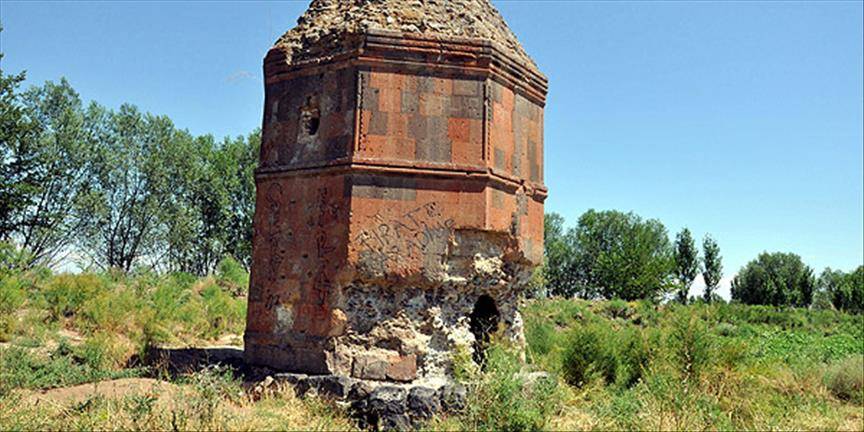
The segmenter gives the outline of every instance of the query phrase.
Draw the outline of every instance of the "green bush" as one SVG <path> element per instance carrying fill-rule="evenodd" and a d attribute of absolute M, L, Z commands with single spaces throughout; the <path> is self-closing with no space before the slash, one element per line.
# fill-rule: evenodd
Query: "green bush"
<path fill-rule="evenodd" d="M 74 385 L 106 379 L 133 376 L 140 374 L 140 370 L 130 369 L 119 371 L 98 368 L 92 366 L 89 362 L 96 362 L 96 358 L 85 359 L 78 354 L 75 349 L 62 342 L 55 352 L 49 357 L 39 356 L 25 348 L 13 347 L 0 349 L 0 397 L 15 388 L 44 389 Z"/>
<path fill-rule="evenodd" d="M 569 335 L 562 359 L 562 369 L 565 380 L 576 387 L 581 387 L 600 377 L 609 385 L 615 385 L 625 388 L 631 387 L 640 381 L 649 367 L 653 356 L 650 337 L 647 331 L 632 325 L 617 329 L 599 322 L 596 322 L 574 328 Z"/>
<path fill-rule="evenodd" d="M 686 382 L 695 382 L 700 378 L 711 360 L 713 342 L 713 337 L 709 332 L 704 322 L 694 313 L 686 308 L 678 308 L 678 313 L 674 317 L 667 341 L 674 362 Z"/>
<path fill-rule="evenodd" d="M 628 319 L 636 312 L 626 301 L 618 299 L 607 301 L 603 309 L 603 313 L 610 318 L 614 319 L 618 318 L 623 319 Z"/>
<path fill-rule="evenodd" d="M 26 298 L 26 292 L 21 279 L 15 276 L 9 276 L 7 277 L 0 277 L 0 343 L 9 340 L 16 329 L 17 325 L 17 317 L 14 315 L 25 302 Z"/>
<path fill-rule="evenodd" d="M 612 334 L 610 328 L 596 324 L 588 324 L 574 328 L 568 338 L 562 361 L 562 371 L 565 379 L 568 383 L 577 387 L 581 387 L 587 384 L 597 377 L 603 377 L 607 383 L 613 383 L 617 366 L 615 359 L 606 342 L 606 338 Z"/>
<path fill-rule="evenodd" d="M 634 327 L 623 329 L 616 335 L 615 347 L 611 350 L 616 358 L 615 383 L 622 387 L 629 388 L 641 381 L 645 375 L 650 365 L 652 359 L 653 353 L 651 348 L 652 344 L 648 336 L 644 330 Z"/>
<path fill-rule="evenodd" d="M 864 356 L 858 355 L 846 359 L 830 367 L 825 376 L 825 384 L 834 396 L 840 399 L 850 401 L 854 403 L 860 404 L 864 403 Z"/>
<path fill-rule="evenodd" d="M 226 400 L 237 402 L 239 398 L 243 393 L 240 383 L 234 376 L 230 369 L 220 366 L 211 366 L 189 377 L 188 380 L 195 390 L 194 395 L 189 401 L 191 409 L 198 423 L 208 429 L 212 429 L 216 426 L 217 412 L 222 402 Z"/>
<path fill-rule="evenodd" d="M 111 291 L 107 290 L 89 299 L 81 306 L 78 319 L 78 325 L 83 329 L 92 331 L 97 330 L 124 333 L 134 326 L 135 316 L 144 306 L 140 300 L 131 290 L 115 287 Z"/>
<path fill-rule="evenodd" d="M 525 327 L 526 338 L 528 345 L 528 351 L 534 356 L 544 356 L 549 354 L 553 350 L 556 337 L 556 331 L 553 325 L 547 322 L 528 321 Z"/>
<path fill-rule="evenodd" d="M 101 278 L 92 274 L 81 274 L 77 275 L 67 274 L 62 274 L 56 276 L 48 281 L 42 292 L 54 319 L 73 316 L 80 311 L 85 302 L 95 297 L 107 289 L 105 281 Z"/>
<path fill-rule="evenodd" d="M 537 431 L 546 429 L 551 418 L 560 408 L 560 396 L 557 381 L 551 377 L 545 377 L 529 382 L 522 370 L 522 365 L 517 352 L 493 343 L 487 350 L 485 368 L 481 371 L 474 369 L 473 374 L 469 373 L 465 382 L 468 392 L 468 399 L 464 409 L 458 416 L 460 429 L 471 430 L 508 431 Z"/>
<path fill-rule="evenodd" d="M 201 295 L 205 308 L 207 321 L 210 326 L 203 336 L 208 337 L 217 337 L 226 333 L 238 333 L 242 332 L 242 327 L 245 321 L 245 304 L 237 300 L 217 285 L 209 285 L 202 290 Z"/>
<path fill-rule="evenodd" d="M 215 274 L 216 279 L 220 286 L 225 287 L 233 296 L 244 296 L 247 291 L 249 283 L 249 274 L 241 264 L 231 256 L 227 256 L 218 263 Z"/>

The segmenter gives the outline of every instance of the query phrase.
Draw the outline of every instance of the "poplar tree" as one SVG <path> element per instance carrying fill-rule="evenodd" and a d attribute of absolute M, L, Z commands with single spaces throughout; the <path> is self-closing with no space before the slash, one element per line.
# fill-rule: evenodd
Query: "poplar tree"
<path fill-rule="evenodd" d="M 679 284 L 679 289 L 677 297 L 681 303 L 686 303 L 690 287 L 693 281 L 699 273 L 699 264 L 698 251 L 689 229 L 685 228 L 676 235 L 674 251 L 675 270 L 675 274 Z"/>
<path fill-rule="evenodd" d="M 703 253 L 704 259 L 703 278 L 705 283 L 704 300 L 709 303 L 713 301 L 719 283 L 722 277 L 722 258 L 719 247 L 714 239 L 707 233 L 703 240 Z"/>

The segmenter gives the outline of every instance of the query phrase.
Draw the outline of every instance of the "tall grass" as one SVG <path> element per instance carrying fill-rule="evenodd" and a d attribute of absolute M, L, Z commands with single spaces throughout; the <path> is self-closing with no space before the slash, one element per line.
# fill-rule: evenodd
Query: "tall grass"
<path fill-rule="evenodd" d="M 435 419 L 428 427 L 433 430 L 532 431 L 546 430 L 553 416 L 559 412 L 562 393 L 557 380 L 554 376 L 537 376 L 528 374 L 517 350 L 507 344 L 496 342 L 487 348 L 482 367 L 478 367 L 470 362 L 470 356 L 466 355 L 457 356 L 457 379 L 467 388 L 467 400 L 454 417 Z"/>
<path fill-rule="evenodd" d="M 0 354 L 8 365 L 10 357 L 18 359 L 19 368 L 5 368 L 8 377 L 15 375 L 13 386 L 43 388 L 117 375 L 133 357 L 145 354 L 150 345 L 173 344 L 183 345 L 203 344 L 227 334 L 242 334 L 245 318 L 245 291 L 237 285 L 248 279 L 234 264 L 220 264 L 221 272 L 218 277 L 199 278 L 185 274 L 162 275 L 146 272 L 130 275 L 115 273 L 51 274 L 43 269 L 25 272 L 7 272 L 0 280 L 0 341 L 11 344 L 12 348 L 0 348 Z M 48 371 L 42 376 L 36 376 L 24 370 L 28 369 Z M 60 330 L 71 334 L 79 340 L 67 341 Z M 27 350 L 36 350 L 22 358 Z"/>
<path fill-rule="evenodd" d="M 602 429 L 861 429 L 864 424 L 864 407 L 857 399 L 860 366 L 856 363 L 864 352 L 863 317 L 831 311 L 768 308 L 726 304 L 658 305 L 645 302 L 589 302 L 574 300 L 533 301 L 525 310 L 529 360 L 552 370 L 559 370 L 575 391 L 563 408 L 565 415 L 552 422 L 553 427 L 565 429 L 597 428 Z"/>

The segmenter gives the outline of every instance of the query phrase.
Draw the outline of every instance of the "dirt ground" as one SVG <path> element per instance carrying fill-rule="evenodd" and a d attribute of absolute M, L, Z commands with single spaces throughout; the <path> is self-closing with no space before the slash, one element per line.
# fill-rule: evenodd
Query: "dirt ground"
<path fill-rule="evenodd" d="M 47 390 L 28 394 L 25 400 L 29 403 L 36 404 L 46 404 L 62 406 L 84 402 L 93 397 L 102 397 L 108 399 L 118 399 L 131 395 L 154 395 L 160 400 L 173 397 L 177 394 L 178 390 L 177 386 L 171 383 L 151 378 L 123 378 Z"/>

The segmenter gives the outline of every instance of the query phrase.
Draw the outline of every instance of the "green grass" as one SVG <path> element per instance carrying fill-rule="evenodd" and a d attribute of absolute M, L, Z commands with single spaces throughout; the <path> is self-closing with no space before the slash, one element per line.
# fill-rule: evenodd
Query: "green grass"
<path fill-rule="evenodd" d="M 80 349 L 73 349 L 65 345 L 60 345 L 55 352 L 48 356 L 38 355 L 25 348 L 15 347 L 0 349 L 0 395 L 5 395 L 16 389 L 47 389 L 74 385 L 108 379 L 138 376 L 143 372 L 139 369 L 109 369 L 101 367 L 99 354 L 94 354 L 93 350 L 85 347 Z"/>
<path fill-rule="evenodd" d="M 529 362 L 560 374 L 573 392 L 552 427 L 567 429 L 802 429 L 862 429 L 864 408 L 858 400 L 861 385 L 856 362 L 864 352 L 864 322 L 861 317 L 838 312 L 771 308 L 729 304 L 657 305 L 646 302 L 592 302 L 554 299 L 531 302 L 524 310 Z"/>
<path fill-rule="evenodd" d="M 662 305 L 646 302 L 546 299 L 528 301 L 522 309 L 527 343 L 524 363 L 515 347 L 498 344 L 490 348 L 484 370 L 472 367 L 467 354 L 462 352 L 457 374 L 469 390 L 467 407 L 456 414 L 434 418 L 426 427 L 457 430 L 620 429 L 864 429 L 864 317 L 833 311 L 726 304 Z M 243 334 L 247 274 L 228 261 L 211 277 L 199 278 L 185 274 L 52 274 L 41 268 L 27 273 L 5 272 L 0 277 L 0 403 L 12 410 L 0 410 L 0 429 L 275 429 L 344 429 L 352 426 L 338 407 L 316 399 L 298 400 L 282 388 L 256 395 L 243 390 L 229 370 L 213 369 L 172 381 L 182 392 L 182 397 L 165 406 L 163 395 L 146 393 L 118 399 L 93 398 L 85 403 L 59 407 L 26 404 L 26 392 L 144 374 L 150 371 L 126 367 L 151 345 L 204 345 L 227 334 Z M 529 382 L 525 371 L 548 370 L 552 379 Z"/>

